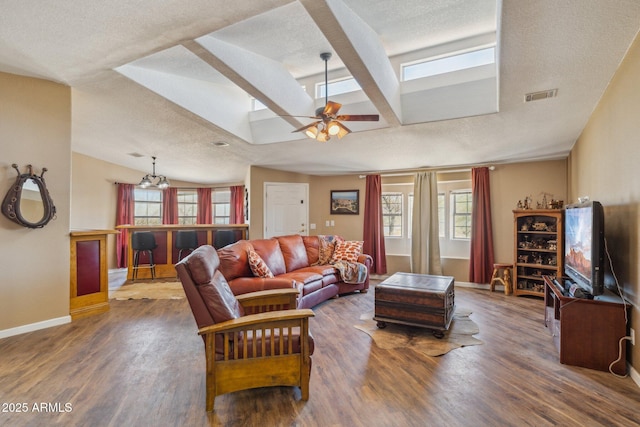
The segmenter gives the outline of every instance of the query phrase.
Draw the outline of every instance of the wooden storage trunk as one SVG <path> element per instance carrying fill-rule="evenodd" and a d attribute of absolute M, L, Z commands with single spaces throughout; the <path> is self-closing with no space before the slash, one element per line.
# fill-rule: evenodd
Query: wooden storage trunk
<path fill-rule="evenodd" d="M 375 287 L 375 314 L 374 318 L 378 323 L 378 327 L 384 328 L 387 322 L 433 329 L 435 336 L 442 337 L 445 331 L 449 328 L 454 310 L 454 278 L 449 276 L 439 276 L 405 273 L 396 273 Z"/>

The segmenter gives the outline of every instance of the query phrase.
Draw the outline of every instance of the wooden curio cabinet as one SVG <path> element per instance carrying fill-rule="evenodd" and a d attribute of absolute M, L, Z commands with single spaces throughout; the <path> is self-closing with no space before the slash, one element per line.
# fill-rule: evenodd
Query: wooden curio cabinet
<path fill-rule="evenodd" d="M 513 281 L 514 295 L 530 295 L 544 297 L 544 283 L 543 276 L 556 277 L 562 277 L 563 271 L 563 210 L 557 209 L 534 209 L 522 210 L 514 210 L 514 277 Z"/>

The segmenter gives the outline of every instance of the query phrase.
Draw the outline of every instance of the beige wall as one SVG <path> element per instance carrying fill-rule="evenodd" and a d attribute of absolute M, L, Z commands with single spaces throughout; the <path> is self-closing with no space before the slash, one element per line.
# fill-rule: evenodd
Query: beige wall
<path fill-rule="evenodd" d="M 614 270 L 624 294 L 633 306 L 630 323 L 636 332 L 636 340 L 640 339 L 640 309 L 640 275 L 638 269 L 640 262 L 640 169 L 638 165 L 640 158 L 640 144 L 638 140 L 640 133 L 640 49 L 640 40 L 636 39 L 606 91 L 571 153 L 569 160 L 569 195 L 573 202 L 583 195 L 602 203 L 605 211 L 605 235 Z M 640 343 L 631 349 L 631 362 L 636 371 L 640 370 Z"/>
<path fill-rule="evenodd" d="M 72 230 L 95 229 L 114 229 L 115 225 L 117 190 L 116 182 L 131 183 L 137 184 L 141 180 L 142 176 L 150 171 L 140 171 L 120 166 L 84 155 L 77 153 L 72 153 L 72 172 L 71 181 L 72 185 L 70 225 Z M 110 269 L 116 268 L 116 258 L 115 235 L 109 235 L 108 240 L 108 265 Z M 177 187 L 196 188 L 204 185 L 181 181 L 170 180 L 172 186 Z M 148 164 L 151 168 L 151 158 Z"/>
<path fill-rule="evenodd" d="M 310 195 L 310 223 L 316 223 L 316 230 L 310 230 L 310 234 L 324 234 L 329 235 L 334 234 L 339 235 L 348 240 L 363 240 L 365 189 L 366 180 L 356 175 L 338 175 L 336 176 L 315 176 L 311 178 Z M 346 214 L 330 214 L 330 195 L 331 190 L 359 190 L 359 200 L 360 206 L 358 215 Z M 334 226 L 326 227 L 326 221 L 334 221 Z"/>
<path fill-rule="evenodd" d="M 262 190 L 265 182 L 277 182 L 310 183 L 309 219 L 311 224 L 316 224 L 316 230 L 310 230 L 310 234 L 338 234 L 349 240 L 361 240 L 363 235 L 365 186 L 365 180 L 357 175 L 315 176 L 285 172 L 259 167 L 252 167 L 250 175 L 251 188 L 250 207 L 250 234 L 252 238 L 262 238 L 263 220 L 263 199 Z M 567 179 L 566 160 L 546 161 L 499 165 L 491 173 L 492 213 L 494 228 L 494 249 L 496 262 L 513 262 L 513 211 L 517 206 L 518 201 L 530 195 L 534 201 L 542 201 L 542 193 L 547 193 L 560 200 L 566 200 Z M 360 189 L 360 215 L 330 215 L 330 190 L 352 190 Z M 465 259 L 449 259 L 443 261 L 444 274 L 454 276 L 457 281 L 468 281 L 469 262 Z M 410 265 L 408 257 L 394 256 L 387 260 L 388 272 L 409 271 Z M 385 182 L 412 182 L 412 177 L 401 177 L 385 178 Z M 452 174 L 440 174 L 439 179 L 458 179 Z M 325 226 L 327 220 L 335 222 L 334 228 Z M 469 174 L 464 175 L 467 179 Z"/>
<path fill-rule="evenodd" d="M 26 172 L 26 165 L 31 164 L 37 174 L 41 174 L 42 168 L 47 168 L 44 178 L 57 211 L 56 218 L 43 228 L 39 229 L 24 228 L 0 215 L 0 257 L 2 264 L 0 271 L 0 336 L 15 333 L 6 331 L 30 324 L 41 322 L 51 325 L 69 321 L 69 232 L 71 125 L 71 96 L 69 87 L 43 80 L 0 73 L 0 138 L 2 149 L 0 164 L 0 190 L 2 198 L 14 182 L 17 174 L 10 164 L 16 163 L 22 173 Z"/>
<path fill-rule="evenodd" d="M 349 240 L 361 240 L 363 235 L 363 211 L 365 192 L 365 180 L 356 175 L 316 176 L 280 171 L 252 165 L 250 175 L 250 237 L 256 239 L 263 237 L 264 219 L 263 215 L 264 201 L 263 196 L 264 184 L 269 182 L 304 183 L 309 183 L 309 224 L 315 224 L 316 228 L 309 230 L 309 234 L 338 234 Z M 360 213 L 356 215 L 340 215 L 330 214 L 330 190 L 360 190 Z M 326 221 L 334 221 L 335 226 L 326 226 Z"/>
<path fill-rule="evenodd" d="M 495 262 L 512 263 L 514 259 L 514 239 L 513 210 L 517 208 L 518 201 L 523 200 L 528 196 L 532 197 L 534 208 L 536 203 L 542 201 L 543 193 L 548 193 L 547 199 L 552 197 L 558 200 L 567 200 L 567 184 L 566 160 L 532 162 L 497 165 L 490 175 L 491 183 L 492 213 Z"/>

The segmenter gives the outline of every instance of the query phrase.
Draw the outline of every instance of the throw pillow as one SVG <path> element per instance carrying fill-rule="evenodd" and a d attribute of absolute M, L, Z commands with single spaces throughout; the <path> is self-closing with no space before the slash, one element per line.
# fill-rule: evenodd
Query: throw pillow
<path fill-rule="evenodd" d="M 318 259 L 317 265 L 324 265 L 329 264 L 332 258 L 335 248 L 336 243 L 343 240 L 340 236 L 334 235 L 319 235 L 318 238 L 319 238 Z"/>
<path fill-rule="evenodd" d="M 265 262 L 258 253 L 253 250 L 248 250 L 248 259 L 250 267 L 252 272 L 256 277 L 269 278 L 275 277 Z"/>
<path fill-rule="evenodd" d="M 337 241 L 335 247 L 333 254 L 331 258 L 331 263 L 342 261 L 353 263 L 357 262 L 359 255 L 361 254 L 363 242 L 361 241 Z"/>

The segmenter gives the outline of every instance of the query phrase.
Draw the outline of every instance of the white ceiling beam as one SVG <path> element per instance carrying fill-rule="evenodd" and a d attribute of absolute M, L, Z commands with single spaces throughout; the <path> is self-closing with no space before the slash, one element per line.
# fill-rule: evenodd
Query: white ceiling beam
<path fill-rule="evenodd" d="M 280 63 L 242 48 L 207 35 L 197 39 L 183 42 L 183 46 L 196 55 L 250 95 L 260 101 L 272 111 L 295 128 L 299 128 L 305 125 L 294 117 L 286 117 L 315 111 L 313 99 L 309 96 L 301 86 Z"/>
<path fill-rule="evenodd" d="M 365 93 L 375 106 L 382 117 L 387 121 L 390 126 L 400 126 L 402 122 L 400 91 L 400 85 L 390 62 L 377 34 L 357 15 L 340 0 L 300 0 L 300 2 L 323 33 L 347 68 L 362 88 Z"/>

